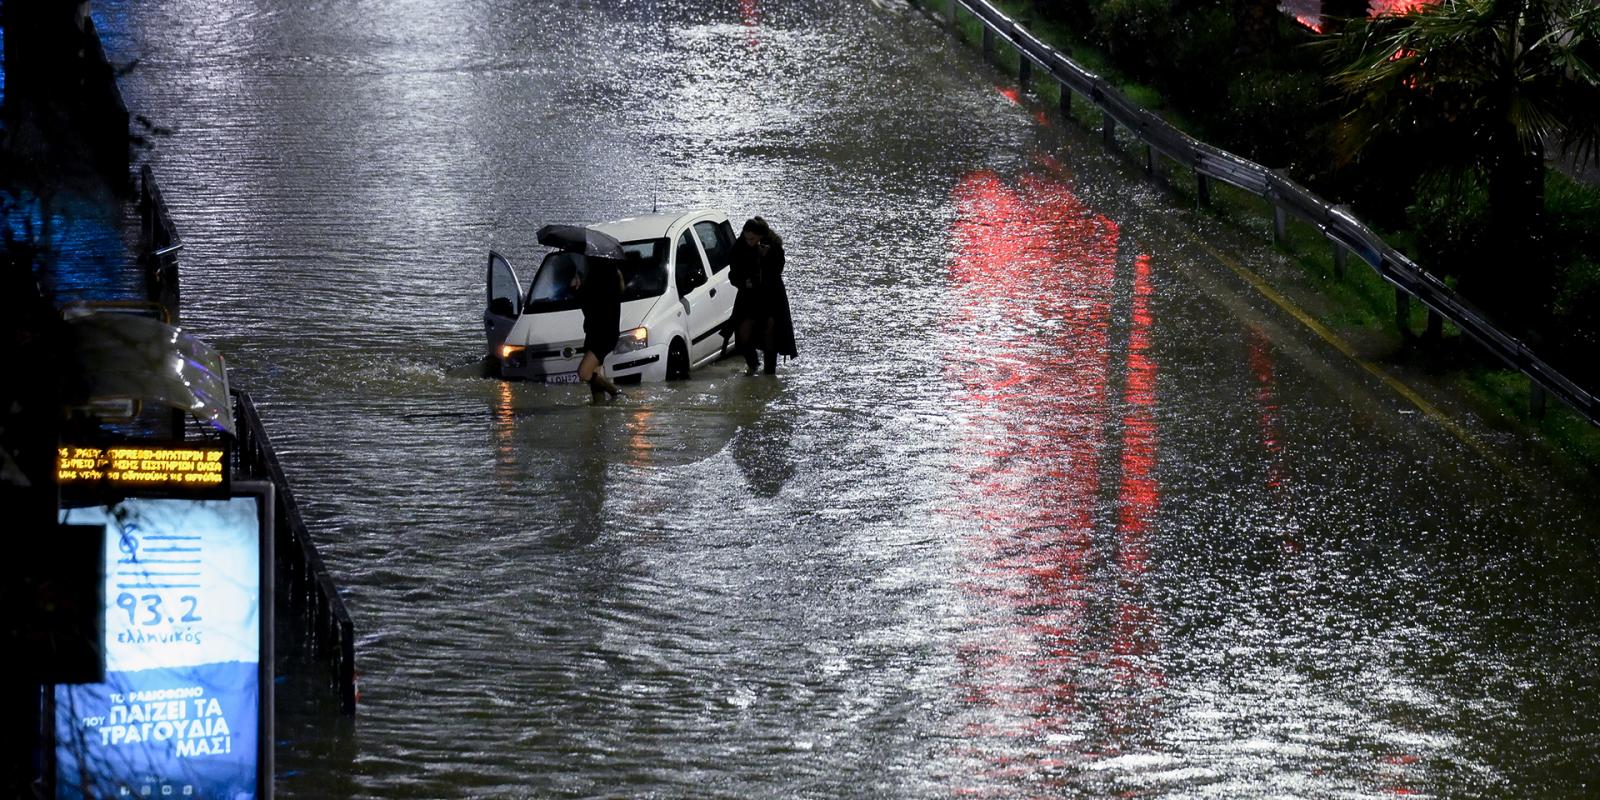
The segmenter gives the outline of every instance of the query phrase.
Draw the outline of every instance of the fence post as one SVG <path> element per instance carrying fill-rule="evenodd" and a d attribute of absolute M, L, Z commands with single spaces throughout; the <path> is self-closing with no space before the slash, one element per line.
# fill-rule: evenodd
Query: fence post
<path fill-rule="evenodd" d="M 990 64 L 994 63 L 995 59 L 995 35 L 993 29 L 988 27 L 986 21 L 983 28 L 982 41 L 982 56 L 985 63 Z"/>
<path fill-rule="evenodd" d="M 348 715 L 355 715 L 357 708 L 357 695 L 353 624 L 341 624 L 341 657 L 339 663 L 339 679 L 341 687 L 341 710 Z"/>
<path fill-rule="evenodd" d="M 1019 87 L 1026 92 L 1031 82 L 1032 74 L 1032 61 L 1020 50 L 1018 50 L 1019 63 L 1018 72 L 1018 77 Z"/>
<path fill-rule="evenodd" d="M 1197 196 L 1199 205 L 1204 206 L 1210 206 L 1211 200 L 1208 177 L 1202 173 L 1196 172 Z"/>
<path fill-rule="evenodd" d="M 1282 247 L 1286 245 L 1286 228 L 1287 222 L 1285 209 L 1274 202 L 1273 206 L 1274 222 L 1273 233 L 1275 245 Z"/>
<path fill-rule="evenodd" d="M 1348 252 L 1346 248 L 1336 242 L 1334 245 L 1334 268 L 1336 278 L 1342 281 L 1345 276 L 1346 263 Z"/>
<path fill-rule="evenodd" d="M 1102 134 L 1104 143 L 1109 147 L 1115 145 L 1115 122 L 1109 112 L 1102 112 Z"/>
<path fill-rule="evenodd" d="M 150 249 L 154 238 L 154 212 L 151 191 L 151 183 L 153 179 L 153 172 L 149 164 L 144 164 L 141 169 L 139 185 L 140 189 L 138 206 L 140 214 L 141 231 L 140 235 L 141 249 L 141 256 Z"/>

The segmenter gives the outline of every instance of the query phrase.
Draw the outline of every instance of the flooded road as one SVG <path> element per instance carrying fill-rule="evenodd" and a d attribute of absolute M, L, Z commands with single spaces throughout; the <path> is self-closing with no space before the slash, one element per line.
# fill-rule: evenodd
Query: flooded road
<path fill-rule="evenodd" d="M 931 22 L 903 8 L 817 2 L 280 2 L 160 0 L 95 4 L 113 59 L 140 63 L 123 81 L 130 106 L 176 132 L 151 157 L 184 239 L 184 323 L 227 355 L 235 383 L 254 394 L 357 628 L 362 708 L 352 728 L 287 707 L 281 711 L 278 788 L 283 797 L 744 796 L 1575 797 L 1599 779 L 1600 697 L 1592 509 L 1539 479 L 1517 482 L 1255 294 L 1190 242 L 1191 216 L 1084 133 L 1041 118 Z M 745 378 L 736 359 L 598 407 L 581 390 L 478 379 L 485 251 L 494 246 L 528 275 L 537 226 L 704 205 L 765 216 L 784 237 L 801 357 L 772 378 Z"/>

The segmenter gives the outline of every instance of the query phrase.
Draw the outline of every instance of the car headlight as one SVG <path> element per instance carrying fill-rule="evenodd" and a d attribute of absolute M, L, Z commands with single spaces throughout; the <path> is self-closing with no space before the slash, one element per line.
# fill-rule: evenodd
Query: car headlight
<path fill-rule="evenodd" d="M 617 344 L 613 352 L 619 354 L 628 353 L 643 349 L 648 345 L 648 331 L 646 327 L 640 327 L 623 332 L 620 336 Z"/>
<path fill-rule="evenodd" d="M 502 361 L 509 361 L 519 356 L 526 348 L 525 346 L 505 344 L 502 344 L 498 350 L 499 356 Z"/>

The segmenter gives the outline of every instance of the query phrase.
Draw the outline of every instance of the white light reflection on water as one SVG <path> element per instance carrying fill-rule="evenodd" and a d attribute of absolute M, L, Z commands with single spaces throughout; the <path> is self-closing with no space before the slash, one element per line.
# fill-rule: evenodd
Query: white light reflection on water
<path fill-rule="evenodd" d="M 185 319 L 227 352 L 239 383 L 256 394 L 322 551 L 357 618 L 364 703 L 353 737 L 330 734 L 327 719 L 284 705 L 282 796 L 948 796 L 961 790 L 1003 796 L 1375 796 L 1392 789 L 1470 797 L 1576 794 L 1594 729 L 1593 655 L 1600 646 L 1582 560 L 1545 555 L 1530 527 L 1582 530 L 1584 518 L 1513 494 L 1436 431 L 1395 413 L 1391 393 L 1369 390 L 1200 258 L 1138 239 L 1185 216 L 1088 136 L 1052 120 L 933 24 L 859 4 L 787 2 L 520 2 L 203 4 L 99 4 L 147 58 L 126 80 L 130 104 L 176 129 L 155 163 L 185 238 Z M 663 206 L 719 205 L 772 218 L 787 238 L 802 358 L 772 382 L 714 368 L 683 384 L 637 388 L 624 404 L 590 406 L 582 391 L 476 380 L 456 371 L 482 354 L 483 250 L 492 245 L 530 267 L 536 223 L 607 218 L 648 207 L 657 191 Z"/>

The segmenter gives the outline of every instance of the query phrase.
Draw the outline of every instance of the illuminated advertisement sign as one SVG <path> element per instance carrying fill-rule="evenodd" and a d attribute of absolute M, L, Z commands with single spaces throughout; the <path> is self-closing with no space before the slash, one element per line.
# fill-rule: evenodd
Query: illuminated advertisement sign
<path fill-rule="evenodd" d="M 68 445 L 58 449 L 57 479 L 64 496 L 103 499 L 104 494 L 123 496 L 137 494 L 171 496 L 202 496 L 225 497 L 228 493 L 228 474 L 226 452 L 223 446 L 90 446 Z"/>
<path fill-rule="evenodd" d="M 270 484 L 239 482 L 229 499 L 130 498 L 114 505 L 62 510 L 62 523 L 104 525 L 104 616 L 105 682 L 96 684 L 58 685 L 54 692 L 56 798 L 221 798 L 239 800 L 271 797 L 271 752 L 272 492 Z"/>

